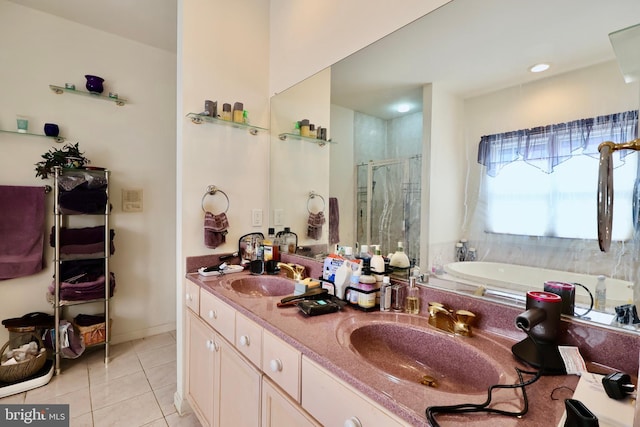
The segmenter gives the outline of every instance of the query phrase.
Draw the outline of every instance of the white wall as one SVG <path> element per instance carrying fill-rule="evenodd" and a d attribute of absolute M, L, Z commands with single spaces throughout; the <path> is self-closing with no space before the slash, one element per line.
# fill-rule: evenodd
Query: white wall
<path fill-rule="evenodd" d="M 140 44 L 5 1 L 0 0 L 0 88 L 3 100 L 0 104 L 0 129 L 15 130 L 15 114 L 24 114 L 30 117 L 29 128 L 41 134 L 44 122 L 58 123 L 64 136 L 77 143 L 94 165 L 106 167 L 112 171 L 111 200 L 113 207 L 111 223 L 116 232 L 115 245 L 116 251 L 111 264 L 117 283 L 116 294 L 112 304 L 113 343 L 171 330 L 175 327 L 174 267 L 175 191 L 175 162 L 174 158 L 175 130 L 175 54 Z M 54 145 L 49 139 L 4 133 L 0 137 L 0 184 L 21 185 L 37 185 L 52 184 L 52 180 L 43 181 L 35 178 L 34 165 L 43 153 Z M 4 319 L 36 311 L 53 312 L 45 300 L 45 291 L 53 276 L 53 251 L 46 247 L 46 269 L 37 275 L 0 282 L 0 317 Z M 85 74 L 96 74 L 105 78 L 105 92 L 114 91 L 131 102 L 120 108 L 113 103 L 70 94 L 56 95 L 49 89 L 48 84 L 62 85 L 66 82 L 75 83 L 78 89 L 84 89 Z M 141 188 L 144 192 L 144 211 L 140 213 L 122 213 L 120 194 L 122 188 Z M 52 203 L 49 195 L 47 211 L 47 228 L 52 225 Z M 0 331 L 0 342 L 4 342 L 8 336 L 3 327 Z"/>
<path fill-rule="evenodd" d="M 315 2 L 288 0 L 271 0 L 270 86 L 272 94 L 280 92 L 340 60 L 448 2 L 450 0 L 403 0 L 400 8 L 395 0 L 352 0 L 348 1 L 334 0 L 326 0 Z"/>

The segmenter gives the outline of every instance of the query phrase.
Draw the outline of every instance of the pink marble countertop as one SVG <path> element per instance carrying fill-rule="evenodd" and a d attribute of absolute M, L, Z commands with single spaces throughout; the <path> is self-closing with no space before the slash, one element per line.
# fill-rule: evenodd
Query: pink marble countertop
<path fill-rule="evenodd" d="M 424 410 L 429 406 L 462 403 L 483 403 L 487 397 L 487 391 L 470 390 L 463 382 L 459 384 L 460 393 L 446 392 L 411 382 L 400 380 L 393 381 L 373 366 L 367 363 L 344 343 L 346 334 L 357 325 L 379 322 L 419 323 L 421 327 L 427 323 L 424 315 L 391 314 L 376 312 L 364 312 L 347 306 L 340 312 L 307 318 L 295 307 L 280 308 L 275 305 L 283 297 L 254 297 L 234 292 L 229 283 L 248 273 L 238 273 L 220 277 L 203 277 L 195 273 L 188 273 L 187 278 L 218 297 L 252 320 L 301 351 L 304 356 L 318 363 L 365 395 L 375 401 L 413 426 L 428 426 Z M 489 424 L 499 426 L 556 426 L 562 416 L 564 408 L 564 399 L 571 397 L 579 378 L 575 376 L 544 376 L 526 389 L 529 403 L 528 414 L 520 418 L 481 414 L 451 415 L 438 415 L 437 420 L 443 427 L 463 424 L 471 426 L 485 426 Z M 513 323 L 518 310 L 506 314 L 509 319 L 498 316 L 492 321 L 488 315 L 479 316 L 479 327 L 474 330 L 474 337 L 448 337 L 449 340 L 465 340 L 465 345 L 477 346 L 481 352 L 490 356 L 497 368 L 503 370 L 502 383 L 515 383 L 515 367 L 527 370 L 531 369 L 519 363 L 511 354 L 510 347 L 521 338 Z M 521 391 L 501 390 L 494 393 L 494 407 L 511 411 L 522 410 L 523 401 Z M 438 301 L 450 304 L 457 309 L 464 308 L 478 311 L 478 307 L 461 307 L 461 299 L 442 291 L 425 288 L 423 292 L 423 305 L 430 301 Z M 447 345 L 432 346 L 425 342 L 424 353 L 432 352 L 438 356 L 451 358 L 451 363 L 473 363 L 463 360 L 456 362 L 456 354 L 447 354 Z M 482 376 L 482 372 L 473 373 L 470 383 Z M 512 328 L 515 332 L 504 334 L 500 332 Z M 435 334 L 445 333 L 433 328 Z"/>

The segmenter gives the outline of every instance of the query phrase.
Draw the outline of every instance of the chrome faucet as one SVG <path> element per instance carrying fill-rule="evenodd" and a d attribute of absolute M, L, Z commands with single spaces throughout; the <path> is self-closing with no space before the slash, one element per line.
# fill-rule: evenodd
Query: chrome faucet
<path fill-rule="evenodd" d="M 286 277 L 296 280 L 302 280 L 302 277 L 305 267 L 300 265 L 294 264 L 289 264 L 278 262 L 277 267 L 285 271 Z"/>
<path fill-rule="evenodd" d="M 447 308 L 442 303 L 432 302 L 429 305 L 429 324 L 441 330 L 463 336 L 472 336 L 471 325 L 475 318 L 475 314 L 467 310 L 460 310 L 454 311 Z"/>

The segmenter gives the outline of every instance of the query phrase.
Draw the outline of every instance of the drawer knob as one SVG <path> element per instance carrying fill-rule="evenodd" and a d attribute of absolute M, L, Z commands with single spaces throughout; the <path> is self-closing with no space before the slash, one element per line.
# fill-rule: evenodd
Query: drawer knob
<path fill-rule="evenodd" d="M 283 365 L 280 359 L 272 359 L 269 365 L 272 372 L 278 372 L 282 371 L 283 367 Z"/>
<path fill-rule="evenodd" d="M 214 346 L 214 342 L 211 340 L 207 340 L 206 343 L 206 348 L 209 350 L 213 350 Z"/>
<path fill-rule="evenodd" d="M 187 301 L 191 301 L 193 300 L 192 296 L 188 293 L 186 293 L 185 298 Z"/>
<path fill-rule="evenodd" d="M 344 427 L 362 427 L 362 424 L 358 418 L 354 416 L 348 419 L 344 422 Z"/>
<path fill-rule="evenodd" d="M 208 315 L 209 318 L 212 319 L 217 319 L 217 312 L 213 310 L 209 310 Z"/>
<path fill-rule="evenodd" d="M 241 346 L 249 346 L 250 342 L 249 341 L 249 337 L 246 335 L 241 335 L 239 341 Z"/>

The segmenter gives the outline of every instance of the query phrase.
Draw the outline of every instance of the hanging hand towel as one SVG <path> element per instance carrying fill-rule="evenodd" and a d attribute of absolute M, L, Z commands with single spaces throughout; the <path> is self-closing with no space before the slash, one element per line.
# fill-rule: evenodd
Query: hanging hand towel
<path fill-rule="evenodd" d="M 334 197 L 330 197 L 329 200 L 329 244 L 332 245 L 336 244 L 340 242 L 339 231 L 339 208 L 338 199 Z"/>
<path fill-rule="evenodd" d="M 315 240 L 319 240 L 322 234 L 322 227 L 325 222 L 325 220 L 323 212 L 315 213 L 309 213 L 307 232 L 307 236 Z"/>
<path fill-rule="evenodd" d="M 210 212 L 206 212 L 204 220 L 204 242 L 206 247 L 214 249 L 220 245 L 225 243 L 229 225 L 228 220 L 225 213 L 215 214 L 215 215 Z"/>
<path fill-rule="evenodd" d="M 20 277 L 34 274 L 42 270 L 43 264 L 45 209 L 45 194 L 44 187 L 0 186 L 0 280 Z"/>

